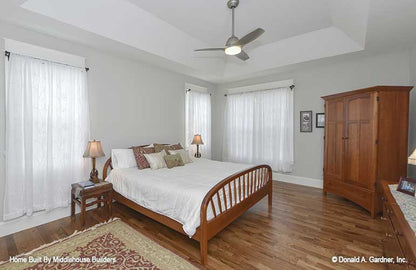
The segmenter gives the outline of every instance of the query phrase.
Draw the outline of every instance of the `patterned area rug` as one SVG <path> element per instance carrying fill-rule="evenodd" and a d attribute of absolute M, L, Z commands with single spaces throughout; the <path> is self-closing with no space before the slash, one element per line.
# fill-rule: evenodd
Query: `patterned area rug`
<path fill-rule="evenodd" d="M 81 232 L 77 232 L 68 237 L 40 247 L 28 253 L 10 258 L 9 261 L 0 264 L 0 269 L 63 269 L 67 270 L 78 269 L 136 269 L 145 270 L 150 269 L 154 270 L 159 269 L 198 269 L 190 263 L 154 242 L 135 230 L 125 223 L 118 219 L 114 220 L 94 226 Z"/>

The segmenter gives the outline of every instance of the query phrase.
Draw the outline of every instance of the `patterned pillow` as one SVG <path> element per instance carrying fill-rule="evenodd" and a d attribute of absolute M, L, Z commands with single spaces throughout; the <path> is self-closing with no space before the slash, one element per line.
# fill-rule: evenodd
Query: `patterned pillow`
<path fill-rule="evenodd" d="M 137 147 L 150 148 L 155 146 L 152 144 L 148 145 L 145 146 L 141 145 L 133 146 L 129 147 L 129 149 L 134 149 L 132 148 Z"/>
<path fill-rule="evenodd" d="M 139 169 L 143 169 L 150 168 L 150 166 L 144 155 L 144 154 L 148 154 L 155 153 L 155 151 L 154 147 L 132 147 L 133 151 L 136 161 L 137 165 Z"/>
<path fill-rule="evenodd" d="M 193 162 L 191 158 L 190 159 L 189 150 L 180 149 L 178 150 L 169 150 L 169 154 L 173 155 L 176 154 L 180 154 L 181 157 L 185 165 L 186 164 L 191 163 Z"/>
<path fill-rule="evenodd" d="M 178 144 L 169 145 L 169 149 L 167 150 L 176 150 L 183 149 L 183 148 L 180 143 L 176 143 Z"/>
<path fill-rule="evenodd" d="M 160 151 L 162 152 L 149 154 L 144 154 L 145 157 L 149 164 L 151 169 L 154 170 L 162 168 L 166 168 L 167 166 L 165 161 L 164 158 L 167 154 L 165 150 Z"/>
<path fill-rule="evenodd" d="M 165 150 L 169 155 L 169 150 L 176 150 L 183 149 L 183 148 L 180 143 L 172 145 L 168 145 L 162 144 L 154 143 L 155 152 L 157 153 L 163 150 Z"/>
<path fill-rule="evenodd" d="M 164 159 L 168 168 L 170 169 L 174 167 L 180 166 L 184 166 L 184 163 L 180 155 L 181 154 L 176 154 L 172 155 L 168 155 L 164 156 Z"/>

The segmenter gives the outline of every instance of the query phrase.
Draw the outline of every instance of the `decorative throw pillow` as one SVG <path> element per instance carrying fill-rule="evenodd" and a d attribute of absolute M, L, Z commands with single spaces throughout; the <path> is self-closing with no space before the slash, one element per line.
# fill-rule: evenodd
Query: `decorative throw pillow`
<path fill-rule="evenodd" d="M 113 168 L 120 168 L 118 169 L 126 168 L 137 167 L 137 165 L 134 154 L 132 149 L 112 149 L 111 155 L 112 163 Z"/>
<path fill-rule="evenodd" d="M 160 151 L 162 152 L 149 154 L 144 154 L 144 155 L 152 170 L 163 168 L 167 168 L 164 158 L 167 154 L 165 150 Z"/>
<path fill-rule="evenodd" d="M 185 165 L 186 164 L 191 163 L 193 162 L 191 158 L 190 159 L 189 150 L 180 149 L 178 150 L 169 150 L 169 153 L 172 155 L 176 154 L 180 154 L 181 157 Z"/>
<path fill-rule="evenodd" d="M 169 150 L 178 150 L 183 149 L 183 148 L 180 143 L 176 143 L 178 144 L 169 145 Z"/>
<path fill-rule="evenodd" d="M 168 145 L 162 144 L 154 143 L 155 151 L 157 153 L 163 150 L 164 150 L 169 154 L 168 150 L 176 150 L 183 149 L 183 148 L 180 143 L 172 145 Z"/>
<path fill-rule="evenodd" d="M 155 153 L 155 151 L 154 147 L 132 147 L 133 151 L 136 161 L 137 165 L 139 169 L 143 169 L 150 168 L 150 166 L 144 155 L 144 154 L 148 154 Z"/>
<path fill-rule="evenodd" d="M 181 154 L 176 154 L 172 155 L 168 155 L 164 156 L 164 159 L 168 168 L 170 169 L 174 167 L 180 166 L 184 166 L 184 163 L 180 155 Z"/>
<path fill-rule="evenodd" d="M 144 146 L 143 145 L 133 146 L 129 147 L 129 149 L 133 149 L 135 147 L 150 148 L 154 148 L 154 145 L 152 144 Z"/>
<path fill-rule="evenodd" d="M 161 151 L 166 149 L 164 148 L 168 146 L 163 144 L 154 143 L 155 153 L 161 152 Z"/>

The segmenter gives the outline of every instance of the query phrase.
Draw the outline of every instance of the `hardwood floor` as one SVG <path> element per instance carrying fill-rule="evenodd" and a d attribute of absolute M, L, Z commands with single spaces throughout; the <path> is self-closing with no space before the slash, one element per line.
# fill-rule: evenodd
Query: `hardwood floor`
<path fill-rule="evenodd" d="M 380 220 L 371 218 L 368 212 L 356 205 L 335 195 L 330 194 L 326 197 L 321 194 L 323 190 L 278 182 L 274 182 L 273 208 L 268 212 L 267 197 L 252 208 L 209 242 L 208 263 L 206 268 L 211 269 L 386 269 L 386 265 L 376 264 L 335 264 L 331 262 L 332 256 L 382 256 L 381 240 L 384 233 L 383 225 Z M 145 235 L 179 255 L 198 265 L 199 257 L 199 244 L 195 241 L 168 228 L 116 202 L 113 206 L 113 215 L 118 217 Z M 69 235 L 75 230 L 80 230 L 78 214 L 75 222 L 69 217 L 0 238 L 0 261 L 7 260 L 11 256 L 29 251 L 41 245 Z M 89 211 L 86 216 L 86 228 L 104 220 L 101 216 L 105 216 L 103 209 Z"/>

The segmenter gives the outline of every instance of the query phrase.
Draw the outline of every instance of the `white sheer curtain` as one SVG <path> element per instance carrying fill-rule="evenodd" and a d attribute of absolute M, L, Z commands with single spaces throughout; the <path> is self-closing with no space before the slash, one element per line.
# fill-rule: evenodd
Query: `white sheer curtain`
<path fill-rule="evenodd" d="M 245 163 L 260 164 L 264 163 L 270 165 L 274 171 L 291 172 L 294 161 L 293 160 L 293 92 L 288 88 L 281 88 L 277 89 L 227 95 L 224 133 L 223 161 L 228 161 Z"/>
<path fill-rule="evenodd" d="M 6 177 L 4 211 L 4 219 L 6 220 L 25 215 L 31 215 L 34 211 L 48 210 L 58 207 L 66 207 L 70 201 L 70 184 L 77 181 L 84 180 L 88 174 L 86 164 L 87 160 L 82 157 L 89 138 L 89 121 L 88 100 L 85 70 L 79 68 L 19 55 L 11 54 L 8 64 L 8 79 L 6 103 Z"/>
<path fill-rule="evenodd" d="M 196 91 L 190 91 L 186 92 L 186 137 L 185 146 L 190 149 L 192 156 L 196 151 L 196 147 L 191 145 L 191 143 L 195 134 L 200 134 L 205 145 L 200 145 L 199 148 L 203 158 L 211 159 L 211 97 L 209 93 L 203 93 Z"/>

